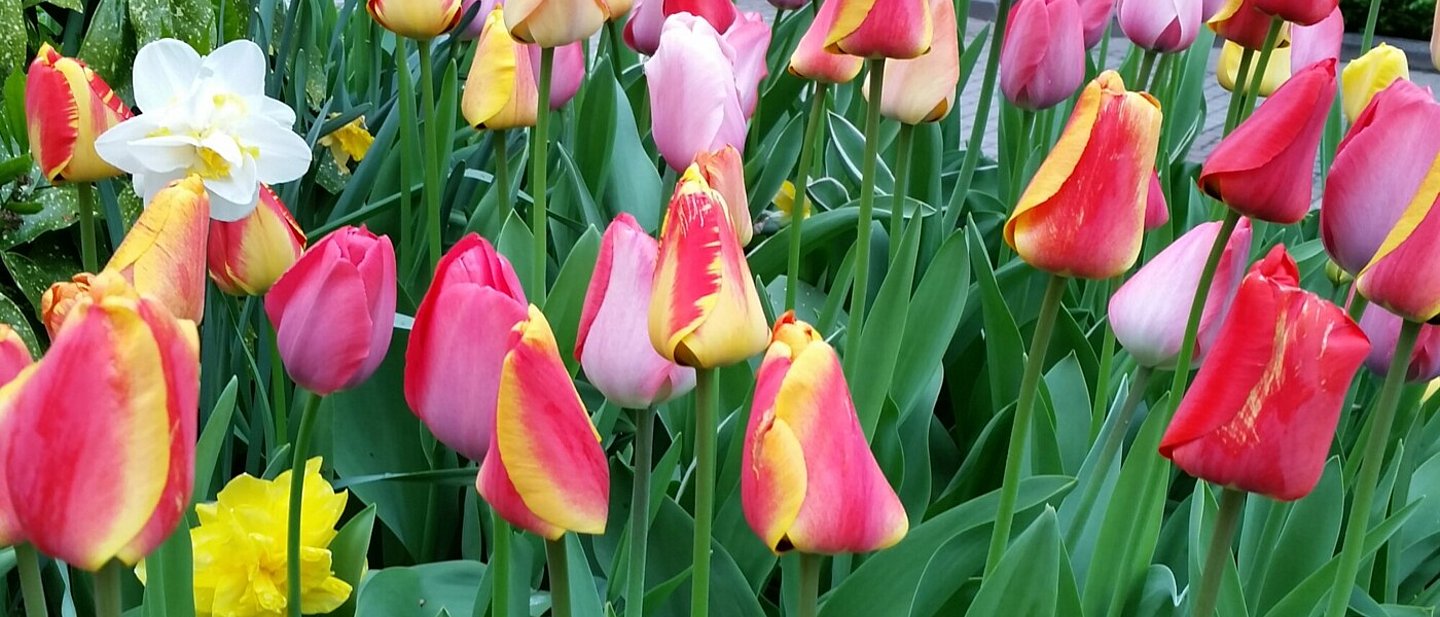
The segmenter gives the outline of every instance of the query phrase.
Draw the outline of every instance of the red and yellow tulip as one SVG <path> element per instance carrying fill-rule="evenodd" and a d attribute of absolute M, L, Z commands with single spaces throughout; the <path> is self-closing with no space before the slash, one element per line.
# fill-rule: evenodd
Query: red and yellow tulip
<path fill-rule="evenodd" d="M 754 230 L 750 214 L 748 197 L 745 185 L 743 163 L 740 153 L 734 146 L 726 145 L 718 150 L 700 153 L 696 158 L 695 162 L 706 182 L 723 198 L 731 225 L 742 247 L 748 245 L 753 236 Z"/>
<path fill-rule="evenodd" d="M 421 40 L 427 40 L 448 32 L 456 27 L 461 17 L 461 0 L 366 0 L 366 8 L 372 19 L 382 27 L 402 37 Z"/>
<path fill-rule="evenodd" d="M 199 322 L 203 316 L 206 272 L 206 247 L 210 218 L 209 197 L 198 175 L 174 182 L 156 194 L 117 248 L 104 270 L 119 273 L 142 295 L 157 298 L 179 318 Z"/>
<path fill-rule="evenodd" d="M 120 175 L 120 170 L 101 159 L 94 149 L 95 139 L 110 128 L 131 117 L 130 111 L 104 80 L 79 60 L 62 56 L 48 44 L 43 44 L 29 70 L 26 81 L 25 112 L 32 155 L 45 177 L 53 182 L 62 181 L 91 182 Z"/>
<path fill-rule="evenodd" d="M 1355 122 L 1377 93 L 1381 92 L 1398 80 L 1408 80 L 1410 75 L 1408 60 L 1404 51 L 1383 42 L 1361 56 L 1348 63 L 1341 74 L 1341 88 L 1342 106 L 1348 120 Z"/>
<path fill-rule="evenodd" d="M 507 129 L 535 126 L 538 97 L 537 77 L 540 69 L 539 47 L 516 42 L 506 28 L 502 9 L 496 8 L 485 20 L 461 100 L 461 113 L 471 125 L 480 129 Z M 584 77 L 585 69 L 583 52 L 578 43 L 556 48 L 550 95 L 550 110 L 562 108 L 577 92 Z"/>
<path fill-rule="evenodd" d="M 207 248 L 207 262 L 210 278 L 223 293 L 239 296 L 263 295 L 285 271 L 291 267 L 304 251 L 306 244 L 306 236 L 285 205 L 269 187 L 262 185 L 258 205 L 252 213 L 240 221 L 228 222 L 214 220 L 210 221 Z"/>
<path fill-rule="evenodd" d="M 791 74 L 814 81 L 828 83 L 847 83 L 857 76 L 864 62 L 863 58 L 841 53 L 833 53 L 826 50 L 826 39 L 835 20 L 841 0 L 823 0 L 817 15 L 798 43 L 791 57 L 788 69 Z"/>
<path fill-rule="evenodd" d="M 918 57 L 928 52 L 931 47 L 934 25 L 928 0 L 835 0 L 838 5 L 837 15 L 825 41 L 826 50 L 867 58 L 889 58 L 904 59 Z"/>

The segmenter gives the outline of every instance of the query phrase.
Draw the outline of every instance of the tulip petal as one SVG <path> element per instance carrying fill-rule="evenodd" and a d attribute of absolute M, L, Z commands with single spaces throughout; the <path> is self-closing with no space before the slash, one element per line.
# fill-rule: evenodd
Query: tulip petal
<path fill-rule="evenodd" d="M 584 40 L 595 34 L 610 16 L 609 9 L 605 0 L 575 0 L 569 1 L 547 0 L 508 0 L 503 7 L 506 24 L 515 39 L 524 43 L 538 44 L 542 47 L 557 47 Z"/>
<path fill-rule="evenodd" d="M 938 121 L 949 113 L 960 77 L 960 54 L 954 5 L 948 0 L 932 0 L 931 5 L 936 31 L 931 52 L 914 59 L 904 60 L 886 60 L 886 72 L 881 101 L 881 114 L 907 124 Z"/>
<path fill-rule="evenodd" d="M 139 293 L 157 298 L 178 317 L 198 322 L 204 315 L 206 240 L 208 236 L 209 204 L 203 185 L 198 177 L 193 176 L 161 191 L 142 213 L 104 268 L 119 273 L 134 285 Z"/>
<path fill-rule="evenodd" d="M 330 330 L 338 323 L 348 330 L 368 333 L 373 327 L 364 292 L 364 284 L 356 265 L 339 258 L 339 247 L 333 243 L 322 243 L 311 249 L 326 252 L 322 258 L 303 258 L 274 285 L 266 299 L 266 310 L 277 331 L 277 342 L 287 370 L 296 383 L 320 395 L 326 395 L 341 389 L 359 370 L 370 352 L 368 336 L 343 335 L 322 337 L 310 336 L 313 332 Z"/>
<path fill-rule="evenodd" d="M 841 0 L 837 16 L 826 40 L 826 50 L 869 58 L 888 58 L 903 59 L 919 57 L 930 50 L 934 26 L 927 0 Z"/>
<path fill-rule="evenodd" d="M 821 3 L 818 14 L 803 35 L 791 57 L 788 69 L 790 73 L 803 78 L 826 83 L 847 83 L 857 76 L 863 64 L 862 58 L 845 54 L 832 53 L 825 50 L 827 36 L 836 18 L 839 5 L 843 0 L 812 0 Z"/>
<path fill-rule="evenodd" d="M 1395 226 L 1391 230 L 1371 261 L 1356 278 L 1356 289 L 1369 300 L 1406 319 L 1427 322 L 1440 314 L 1440 276 L 1432 275 L 1431 268 L 1440 258 L 1440 242 L 1434 241 L 1440 234 L 1440 164 L 1438 157 L 1432 163 L 1420 187 Z"/>

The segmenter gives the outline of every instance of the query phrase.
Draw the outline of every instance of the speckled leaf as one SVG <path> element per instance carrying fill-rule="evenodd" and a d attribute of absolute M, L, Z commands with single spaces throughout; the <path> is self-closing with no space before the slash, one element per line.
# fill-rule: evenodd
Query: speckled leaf
<path fill-rule="evenodd" d="M 90 26 L 80 49 L 79 57 L 104 78 L 114 87 L 119 88 L 123 80 L 119 79 L 122 75 L 128 75 L 128 67 L 121 67 L 121 58 L 124 46 L 124 34 L 126 18 L 126 0 L 101 0 L 91 18 Z"/>
<path fill-rule="evenodd" d="M 170 0 L 128 0 L 128 9 L 131 25 L 135 29 L 137 44 L 141 46 L 156 40 L 174 36 L 176 32 L 172 20 L 172 9 Z"/>
<path fill-rule="evenodd" d="M 60 8 L 75 11 L 84 11 L 84 4 L 79 0 L 44 0 L 45 3 Z"/>
<path fill-rule="evenodd" d="M 36 251 L 32 251 L 29 256 L 10 251 L 0 253 L 0 258 L 22 292 L 31 305 L 34 314 L 39 314 L 41 297 L 48 288 L 56 282 L 68 280 L 82 268 L 72 255 L 66 255 L 53 246 Z"/>
<path fill-rule="evenodd" d="M 7 74 L 12 71 L 20 69 L 25 61 L 27 38 L 24 26 L 25 22 L 23 13 L 22 0 L 0 0 L 0 75 Z"/>
<path fill-rule="evenodd" d="M 44 233 L 66 228 L 74 224 L 77 220 L 78 198 L 73 187 L 61 187 L 44 189 L 36 193 L 35 198 L 41 206 L 41 212 L 31 215 L 18 215 L 8 212 L 0 213 L 0 250 L 7 250 L 29 242 Z"/>
<path fill-rule="evenodd" d="M 171 6 L 174 12 L 174 36 L 188 43 L 201 54 L 207 54 L 215 48 L 215 7 L 210 0 L 171 0 Z"/>
<path fill-rule="evenodd" d="M 42 350 L 36 335 L 26 314 L 15 302 L 5 295 L 0 295 L 0 322 L 9 325 L 24 341 L 32 356 L 37 357 L 41 356 Z"/>

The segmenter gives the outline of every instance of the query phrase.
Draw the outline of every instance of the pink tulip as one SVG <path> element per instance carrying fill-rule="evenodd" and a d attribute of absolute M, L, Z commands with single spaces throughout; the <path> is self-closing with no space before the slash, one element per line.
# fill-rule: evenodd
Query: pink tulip
<path fill-rule="evenodd" d="M 1075 0 L 1019 0 L 1011 10 L 1001 52 L 1001 88 L 1007 99 L 1016 105 L 1027 109 L 1038 110 L 1052 107 L 1075 93 L 1085 80 L 1086 62 L 1083 31 L 1079 7 Z"/>
<path fill-rule="evenodd" d="M 1198 226 L 1179 238 L 1143 267 L 1111 297 L 1108 315 L 1117 340 L 1143 366 L 1165 369 L 1173 368 L 1180 351 L 1188 317 L 1202 271 L 1220 228 L 1221 223 L 1212 221 Z M 1207 296 L 1195 347 L 1195 361 L 1202 360 L 1212 345 L 1246 270 L 1252 235 L 1248 220 L 1242 219 L 1229 240 L 1216 271 L 1214 282 Z"/>
<path fill-rule="evenodd" d="M 1358 324 L 1371 341 L 1371 350 L 1365 361 L 1367 368 L 1381 376 L 1387 375 L 1394 353 L 1403 319 L 1374 304 L 1367 306 Z M 1409 364 L 1406 380 L 1412 382 L 1424 382 L 1440 377 L 1440 327 L 1432 325 L 1423 325 Z"/>
<path fill-rule="evenodd" d="M 1169 209 L 1158 174 L 1152 174 L 1148 192 L 1144 225 L 1144 229 L 1148 231 L 1164 226 L 1169 220 Z"/>
<path fill-rule="evenodd" d="M 803 78 L 826 83 L 847 83 L 857 76 L 863 64 L 863 58 L 846 54 L 828 52 L 825 48 L 826 38 L 837 17 L 840 0 L 824 0 L 815 18 L 802 37 L 790 59 L 789 72 Z"/>
<path fill-rule="evenodd" d="M 478 38 L 482 32 L 487 18 L 496 6 L 504 4 L 499 0 L 462 0 L 461 13 L 461 23 L 454 32 L 457 37 L 463 40 L 472 40 Z M 480 5 L 477 11 L 473 8 L 476 4 Z"/>
<path fill-rule="evenodd" d="M 718 32 L 726 32 L 740 14 L 731 0 L 636 0 L 630 18 L 623 32 L 625 44 L 639 53 L 652 56 L 656 54 L 661 41 L 664 26 L 669 17 L 681 13 L 687 13 L 706 21 Z"/>
<path fill-rule="evenodd" d="M 1193 44 L 1202 26 L 1202 15 L 1203 9 L 1201 0 L 1120 0 L 1118 12 L 1121 29 L 1132 42 L 1145 49 L 1163 53 L 1171 53 L 1183 50 Z"/>
<path fill-rule="evenodd" d="M 931 0 L 930 5 L 935 29 L 930 52 L 915 59 L 887 59 L 885 67 L 886 74 L 880 99 L 880 112 L 883 116 L 908 124 L 939 121 L 945 117 L 952 108 L 961 71 L 958 33 L 955 10 L 951 0 Z M 866 97 L 872 96 L 866 89 Z"/>
<path fill-rule="evenodd" d="M 587 291 L 578 332 L 575 354 L 591 383 L 612 403 L 626 408 L 643 409 L 685 393 L 694 387 L 695 374 L 692 368 L 679 366 L 660 356 L 648 340 L 648 319 L 652 292 L 651 285 L 658 256 L 658 242 L 644 231 L 631 215 L 622 213 L 609 226 L 604 234 L 594 273 Z"/>
<path fill-rule="evenodd" d="M 321 396 L 356 386 L 368 379 L 383 361 L 390 344 L 394 324 L 396 300 L 396 270 L 394 249 L 388 237 L 374 235 L 363 227 L 341 227 L 310 248 L 271 288 L 265 299 L 265 310 L 276 330 L 279 353 L 290 376 L 299 385 Z"/>
<path fill-rule="evenodd" d="M 1101 42 L 1113 18 L 1116 0 L 1080 0 L 1079 5 L 1084 32 L 1085 49 L 1092 49 Z"/>
<path fill-rule="evenodd" d="M 406 352 L 404 396 L 411 409 L 441 442 L 473 461 L 485 458 L 493 430 L 501 364 L 509 348 L 508 344 L 513 326 L 526 319 L 528 303 L 511 264 L 481 237 L 472 233 L 463 238 L 439 262 L 433 282 L 419 305 Z"/>
<path fill-rule="evenodd" d="M 645 66 L 651 102 L 653 138 L 666 163 L 678 171 L 684 170 L 703 152 L 719 150 L 728 145 L 743 150 L 747 132 L 744 95 L 735 63 L 736 51 L 707 21 L 682 13 L 666 21 L 659 48 Z"/>
<path fill-rule="evenodd" d="M 723 34 L 722 38 L 733 50 L 733 62 L 736 86 L 739 90 L 743 109 L 747 119 L 754 114 L 759 95 L 758 88 L 760 84 L 768 74 L 766 56 L 771 38 L 771 29 L 759 12 L 742 13 Z"/>
<path fill-rule="evenodd" d="M 1313 25 L 1307 26 L 1291 26 L 1291 69 L 1296 72 L 1313 64 L 1328 59 L 1338 59 L 1344 33 L 1344 21 L 1341 11 L 1337 8 L 1325 19 Z"/>

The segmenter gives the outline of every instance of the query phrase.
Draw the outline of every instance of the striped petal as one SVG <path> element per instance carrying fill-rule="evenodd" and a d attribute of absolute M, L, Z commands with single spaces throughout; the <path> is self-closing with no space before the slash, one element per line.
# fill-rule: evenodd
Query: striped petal
<path fill-rule="evenodd" d="M 1356 289 L 1370 301 L 1404 318 L 1414 321 L 1426 322 L 1440 315 L 1440 279 L 1433 266 L 1440 258 L 1440 218 L 1440 157 L 1433 162 L 1418 190 L 1369 263 L 1356 279 Z"/>
<path fill-rule="evenodd" d="M 211 279 L 221 291 L 231 295 L 244 296 L 260 295 L 266 292 L 282 274 L 298 260 L 306 245 L 306 236 L 289 211 L 270 187 L 261 185 L 260 202 L 247 218 L 234 222 L 212 220 L 209 225 L 208 239 L 206 244 L 207 266 Z"/>
<path fill-rule="evenodd" d="M 121 175 L 119 170 L 99 157 L 93 146 L 97 137 L 122 121 L 130 118 L 132 114 L 106 82 L 79 60 L 62 56 L 47 44 L 43 44 L 27 75 L 25 105 L 27 124 L 32 153 L 42 172 L 52 182 L 60 180 L 83 182 L 91 182 Z"/>
<path fill-rule="evenodd" d="M 828 51 L 868 58 L 886 58 L 905 59 L 918 57 L 929 52 L 934 26 L 929 4 L 926 0 L 837 0 L 839 4 L 835 21 L 826 38 L 825 47 Z"/>
<path fill-rule="evenodd" d="M 208 196 L 199 176 L 191 176 L 162 190 L 142 213 L 105 267 L 107 271 L 117 272 L 133 285 L 140 294 L 153 297 L 165 304 L 176 316 L 198 322 L 203 317 L 206 271 L 206 244 L 210 216 Z"/>

